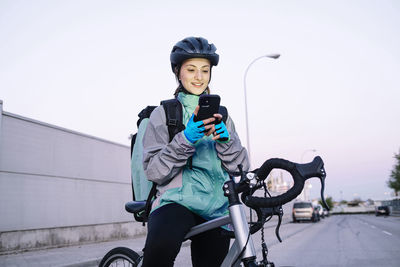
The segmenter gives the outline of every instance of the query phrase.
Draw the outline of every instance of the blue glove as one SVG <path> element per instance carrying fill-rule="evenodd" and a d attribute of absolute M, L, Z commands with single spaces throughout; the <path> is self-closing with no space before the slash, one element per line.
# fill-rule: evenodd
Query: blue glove
<path fill-rule="evenodd" d="M 186 126 L 186 129 L 184 130 L 184 134 L 188 141 L 189 140 L 193 144 L 204 136 L 205 128 L 203 122 L 201 121 L 194 122 L 194 114 L 192 114 L 192 115 Z"/>
<path fill-rule="evenodd" d="M 229 141 L 229 133 L 223 121 L 222 120 L 219 124 L 215 125 L 215 130 L 216 128 L 215 135 L 220 135 L 219 139 L 215 140 L 222 142 Z"/>

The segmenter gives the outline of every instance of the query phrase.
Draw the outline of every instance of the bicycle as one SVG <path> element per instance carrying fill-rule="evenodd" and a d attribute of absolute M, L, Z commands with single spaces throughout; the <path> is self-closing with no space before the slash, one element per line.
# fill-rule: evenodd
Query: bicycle
<path fill-rule="evenodd" d="M 239 172 L 231 174 L 231 179 L 225 183 L 222 189 L 224 194 L 228 198 L 229 206 L 229 215 L 224 216 L 201 224 L 193 227 L 186 236 L 185 240 L 197 234 L 229 224 L 233 225 L 233 231 L 225 231 L 226 234 L 235 239 L 228 252 L 221 266 L 226 267 L 230 266 L 235 267 L 242 266 L 247 267 L 264 266 L 273 267 L 275 263 L 268 261 L 267 256 L 268 250 L 263 237 L 263 226 L 273 215 L 277 215 L 279 219 L 277 227 L 275 231 L 277 238 L 281 243 L 282 241 L 279 235 L 279 229 L 283 213 L 282 205 L 296 198 L 303 190 L 305 181 L 310 178 L 315 177 L 320 178 L 321 184 L 321 199 L 324 206 L 328 209 L 327 205 L 324 198 L 324 193 L 326 173 L 324 167 L 324 163 L 320 156 L 316 156 L 311 163 L 301 164 L 295 163 L 282 159 L 276 158 L 267 160 L 260 168 L 246 173 L 239 165 Z M 118 247 L 111 250 L 105 255 L 100 263 L 99 267 L 117 266 L 119 261 L 128 263 L 128 266 L 141 266 L 142 255 L 126 247 Z M 271 196 L 266 187 L 265 180 L 272 169 L 282 169 L 288 171 L 291 175 L 294 181 L 293 187 L 283 194 L 276 196 Z M 256 259 L 256 250 L 251 235 L 262 229 L 262 253 L 263 259 L 257 263 Z M 128 212 L 135 213 L 145 209 L 146 201 L 131 201 L 125 204 L 125 208 Z M 243 204 L 254 210 L 257 216 L 257 221 L 248 223 Z M 261 188 L 265 190 L 264 197 L 253 196 L 253 192 Z M 236 183 L 234 177 L 241 177 Z"/>

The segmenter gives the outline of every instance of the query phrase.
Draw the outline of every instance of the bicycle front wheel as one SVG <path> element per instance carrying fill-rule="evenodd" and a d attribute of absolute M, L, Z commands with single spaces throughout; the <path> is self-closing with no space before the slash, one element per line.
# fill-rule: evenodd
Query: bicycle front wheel
<path fill-rule="evenodd" d="M 104 256 L 99 265 L 99 267 L 114 267 L 118 266 L 135 267 L 140 263 L 141 258 L 137 253 L 130 249 L 125 247 L 118 247 L 111 250 Z"/>

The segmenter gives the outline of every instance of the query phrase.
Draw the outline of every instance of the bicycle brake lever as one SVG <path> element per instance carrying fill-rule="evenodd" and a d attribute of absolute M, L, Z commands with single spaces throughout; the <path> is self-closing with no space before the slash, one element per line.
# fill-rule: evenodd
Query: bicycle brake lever
<path fill-rule="evenodd" d="M 323 205 L 328 211 L 330 210 L 328 205 L 327 204 L 325 200 L 324 193 L 325 183 L 326 173 L 324 173 L 324 175 L 320 177 L 321 183 L 321 200 Z"/>
<path fill-rule="evenodd" d="M 299 172 L 305 179 L 306 180 L 313 177 L 317 177 L 320 178 L 321 184 L 321 200 L 324 207 L 328 210 L 329 210 L 329 208 L 325 200 L 324 193 L 325 184 L 326 172 L 324 167 L 324 163 L 321 157 L 317 156 L 318 157 L 315 157 L 311 163 L 305 164 L 296 164 L 296 166 Z"/>
<path fill-rule="evenodd" d="M 280 243 L 282 240 L 280 236 L 279 231 L 282 220 L 283 215 L 283 211 L 282 206 L 276 206 L 278 207 L 268 208 L 261 208 L 262 212 L 264 218 L 275 215 L 279 216 L 278 217 L 278 223 L 276 229 L 275 227 L 275 232 L 276 236 Z"/>
<path fill-rule="evenodd" d="M 278 209 L 278 223 L 275 229 L 275 233 L 277 238 L 279 241 L 280 242 L 282 242 L 282 240 L 280 236 L 279 231 L 282 220 L 283 215 L 283 211 L 282 206 L 277 207 Z"/>

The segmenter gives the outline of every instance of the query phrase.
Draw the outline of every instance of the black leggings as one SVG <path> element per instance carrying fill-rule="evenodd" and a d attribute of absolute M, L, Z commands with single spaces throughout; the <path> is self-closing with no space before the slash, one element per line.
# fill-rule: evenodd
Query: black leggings
<path fill-rule="evenodd" d="M 148 225 L 148 232 L 144 250 L 143 267 L 148 267 L 173 266 L 176 257 L 180 250 L 181 245 L 184 240 L 185 235 L 189 232 L 190 228 L 205 221 L 204 219 L 179 204 L 173 203 L 159 208 L 150 214 Z M 192 263 L 194 267 L 209 267 L 221 265 L 229 249 L 230 239 L 228 237 L 221 235 L 221 229 L 216 228 L 192 237 L 191 240 L 191 251 Z"/>

